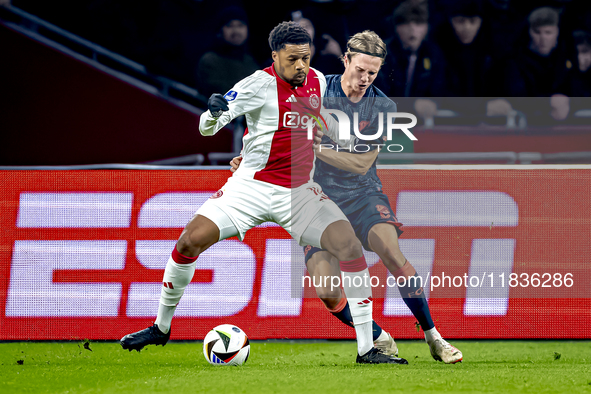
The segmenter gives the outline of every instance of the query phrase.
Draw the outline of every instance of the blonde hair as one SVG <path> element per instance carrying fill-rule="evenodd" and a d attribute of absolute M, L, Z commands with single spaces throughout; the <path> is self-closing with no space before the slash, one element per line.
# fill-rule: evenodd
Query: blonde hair
<path fill-rule="evenodd" d="M 344 63 L 345 56 L 350 61 L 355 54 L 361 53 L 380 58 L 382 59 L 382 65 L 384 64 L 387 53 L 386 45 L 382 39 L 374 32 L 366 29 L 365 31 L 358 33 L 351 37 L 347 43 L 346 51 L 342 59 Z"/>

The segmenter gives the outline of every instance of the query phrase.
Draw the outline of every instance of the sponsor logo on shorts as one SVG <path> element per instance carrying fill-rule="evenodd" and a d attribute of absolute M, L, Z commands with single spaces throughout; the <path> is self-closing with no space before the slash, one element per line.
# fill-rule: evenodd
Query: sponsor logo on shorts
<path fill-rule="evenodd" d="M 307 245 L 304 251 L 304 254 L 307 255 L 310 251 L 312 247 L 311 245 Z"/>
<path fill-rule="evenodd" d="M 386 206 L 377 204 L 376 207 L 377 210 L 380 214 L 382 219 L 389 219 L 391 216 L 391 214 L 389 210 Z"/>
<path fill-rule="evenodd" d="M 219 190 L 210 197 L 211 199 L 215 199 L 221 197 L 223 195 L 223 191 L 221 189 Z"/>
<path fill-rule="evenodd" d="M 313 186 L 315 187 L 308 188 L 308 190 L 312 191 L 315 195 L 320 196 L 320 197 L 319 201 L 330 200 L 330 199 L 320 188 Z"/>

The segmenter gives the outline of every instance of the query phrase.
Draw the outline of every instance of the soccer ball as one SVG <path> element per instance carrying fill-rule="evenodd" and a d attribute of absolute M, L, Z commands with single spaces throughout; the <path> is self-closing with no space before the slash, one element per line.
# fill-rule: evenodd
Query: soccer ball
<path fill-rule="evenodd" d="M 214 328 L 208 333 L 204 339 L 203 348 L 204 355 L 207 361 L 213 365 L 242 365 L 247 361 L 250 351 L 250 344 L 247 336 L 241 329 L 236 326 L 228 324 L 223 324 Z"/>

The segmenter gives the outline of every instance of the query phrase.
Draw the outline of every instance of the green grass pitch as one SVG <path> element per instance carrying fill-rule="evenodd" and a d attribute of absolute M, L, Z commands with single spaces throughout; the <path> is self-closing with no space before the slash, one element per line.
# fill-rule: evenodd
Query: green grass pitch
<path fill-rule="evenodd" d="M 210 366 L 203 357 L 201 342 L 171 342 L 164 347 L 149 346 L 140 353 L 124 351 L 117 342 L 60 342 L 0 342 L 0 393 L 193 393 L 204 392 L 227 393 L 333 393 L 424 392 L 565 392 L 572 393 L 591 392 L 591 341 L 450 341 L 464 353 L 464 362 L 453 365 L 446 365 L 433 360 L 425 343 L 417 341 L 399 341 L 400 355 L 408 359 L 411 365 L 355 365 L 356 344 L 352 341 L 251 341 L 251 354 L 246 364 L 240 367 Z"/>

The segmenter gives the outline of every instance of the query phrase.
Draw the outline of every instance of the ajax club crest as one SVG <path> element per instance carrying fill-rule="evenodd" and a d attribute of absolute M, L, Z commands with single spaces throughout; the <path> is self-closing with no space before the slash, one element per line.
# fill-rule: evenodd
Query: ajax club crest
<path fill-rule="evenodd" d="M 318 109 L 320 105 L 320 100 L 319 98 L 315 93 L 311 94 L 309 100 L 310 104 L 314 109 Z"/>

